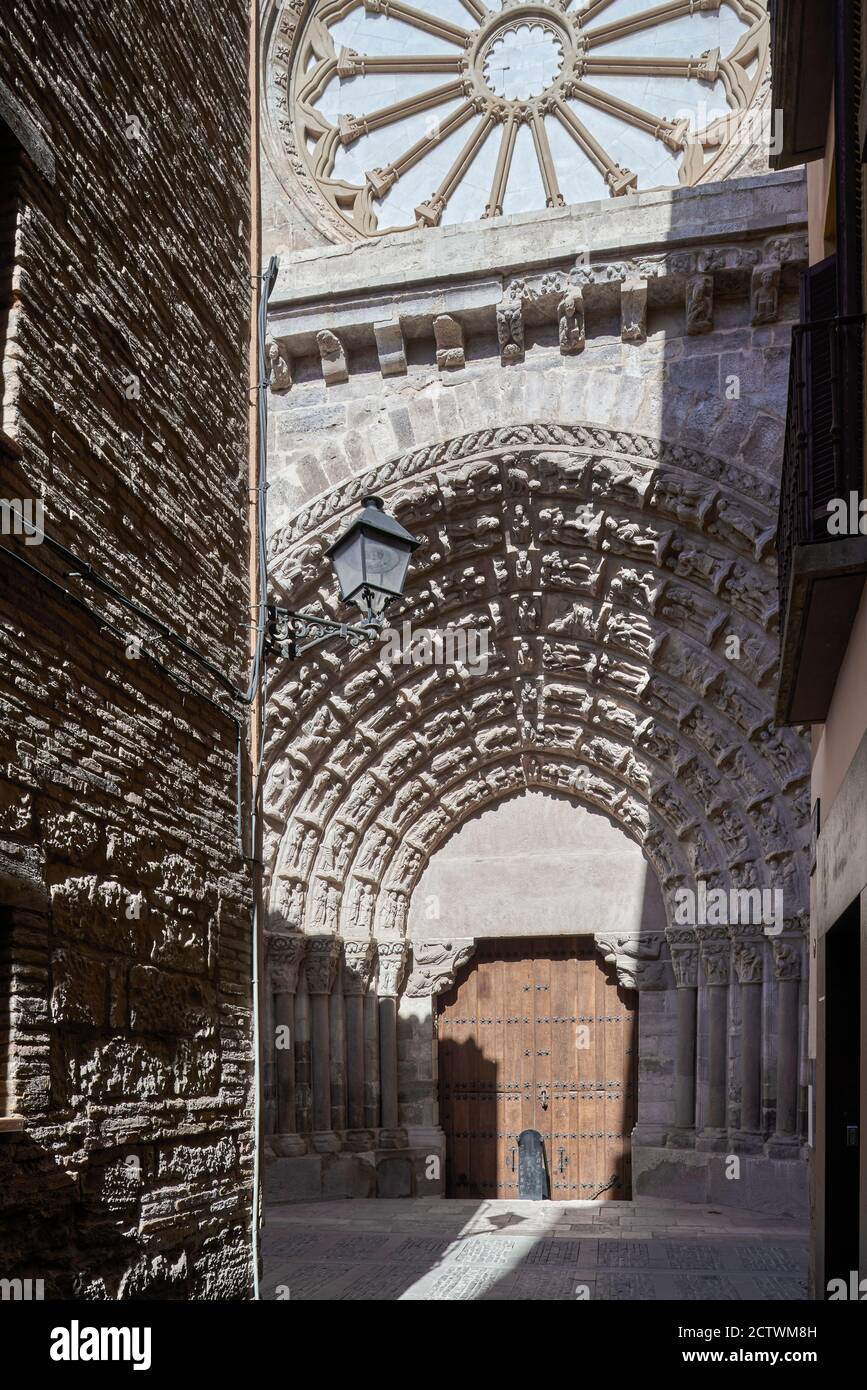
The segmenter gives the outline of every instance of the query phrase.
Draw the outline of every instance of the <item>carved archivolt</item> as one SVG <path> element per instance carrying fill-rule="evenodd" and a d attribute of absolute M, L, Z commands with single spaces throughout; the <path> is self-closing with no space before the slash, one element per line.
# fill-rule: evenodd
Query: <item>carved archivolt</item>
<path fill-rule="evenodd" d="M 660 154 L 669 181 L 690 185 L 724 177 L 763 143 L 761 129 L 745 131 L 746 119 L 767 109 L 769 26 L 765 0 L 667 0 L 626 15 L 606 13 L 610 0 L 597 0 L 579 9 L 575 0 L 507 0 L 501 7 L 478 0 L 460 0 L 464 14 L 445 19 L 436 5 L 389 0 L 273 0 L 265 9 L 262 62 L 265 121 L 274 163 L 294 204 L 306 200 L 309 217 L 335 240 L 371 236 L 380 230 L 439 223 L 473 165 L 485 167 L 486 198 L 461 210 L 461 219 L 496 217 L 507 209 L 510 174 L 528 183 L 525 160 L 515 153 L 523 143 L 538 172 L 538 207 L 553 207 L 597 196 L 574 182 L 576 160 L 591 165 L 614 197 L 634 193 L 646 171 L 627 167 L 616 156 L 627 147 L 646 163 L 649 188 L 660 183 Z M 401 214 L 389 208 L 388 195 L 410 175 L 425 192 Z M 660 54 L 654 29 L 672 41 L 673 53 Z M 642 97 L 649 80 L 658 95 Z M 683 44 L 692 28 L 695 47 Z M 718 46 L 706 47 L 712 29 Z"/>
<path fill-rule="evenodd" d="M 379 649 L 320 648 L 301 663 L 279 668 L 269 695 L 265 856 L 272 927 L 400 942 L 412 893 L 431 855 L 467 818 L 503 798 L 535 786 L 602 809 L 639 843 L 658 875 L 674 925 L 674 890 L 703 881 L 713 888 L 780 887 L 790 926 L 805 912 L 808 756 L 797 733 L 772 727 L 772 689 L 776 657 L 776 590 L 773 554 L 775 488 L 771 480 L 739 466 L 643 436 L 584 424 L 568 428 L 537 424 L 464 436 L 405 456 L 321 496 L 272 541 L 274 583 L 300 608 L 333 609 L 336 598 L 323 551 L 363 492 L 375 491 L 424 544 L 415 556 L 405 599 L 390 616 L 392 624 L 485 631 L 488 667 L 392 664 Z M 610 951 L 626 960 L 632 948 L 612 941 Z"/>

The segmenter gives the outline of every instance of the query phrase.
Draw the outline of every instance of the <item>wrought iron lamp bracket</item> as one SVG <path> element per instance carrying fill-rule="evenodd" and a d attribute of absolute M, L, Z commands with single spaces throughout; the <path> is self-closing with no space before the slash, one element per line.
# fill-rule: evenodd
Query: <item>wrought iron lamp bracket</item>
<path fill-rule="evenodd" d="M 370 612 L 363 623 L 355 625 L 305 613 L 298 613 L 283 607 L 268 604 L 268 637 L 266 647 L 269 653 L 283 659 L 293 660 L 311 648 L 333 637 L 340 637 L 354 648 L 373 643 L 380 634 L 383 624 L 383 615 Z"/>

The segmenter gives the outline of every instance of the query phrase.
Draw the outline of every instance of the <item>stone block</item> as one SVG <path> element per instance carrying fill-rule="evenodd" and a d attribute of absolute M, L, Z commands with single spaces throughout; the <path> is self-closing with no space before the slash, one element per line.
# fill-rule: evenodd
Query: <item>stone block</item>
<path fill-rule="evenodd" d="M 354 1198 L 370 1198 L 376 1196 L 377 1178 L 371 1155 L 367 1160 L 361 1155 L 340 1154 L 323 1156 L 321 1180 L 322 1184 L 321 1195 L 323 1199 Z"/>
<path fill-rule="evenodd" d="M 413 1189 L 413 1158 L 408 1155 L 389 1155 L 378 1159 L 376 1171 L 376 1196 L 382 1198 L 398 1198 L 411 1196 Z"/>
<path fill-rule="evenodd" d="M 265 1201 L 274 1203 L 319 1200 L 322 1194 L 322 1174 L 323 1156 L 311 1154 L 288 1158 L 278 1158 L 267 1164 L 264 1173 L 264 1185 Z"/>

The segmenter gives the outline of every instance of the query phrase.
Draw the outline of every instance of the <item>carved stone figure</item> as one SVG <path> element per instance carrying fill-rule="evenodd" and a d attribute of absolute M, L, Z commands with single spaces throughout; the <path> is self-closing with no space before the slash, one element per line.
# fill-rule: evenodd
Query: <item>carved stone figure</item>
<path fill-rule="evenodd" d="M 581 353 L 585 345 L 584 309 L 583 296 L 580 288 L 576 286 L 569 289 L 558 305 L 558 332 L 560 351 L 565 354 Z"/>
<path fill-rule="evenodd" d="M 497 306 L 496 313 L 497 330 L 501 361 L 505 365 L 522 362 L 525 354 L 524 340 L 523 305 L 525 286 L 523 280 L 516 280 L 511 282 L 503 298 Z"/>
<path fill-rule="evenodd" d="M 471 957 L 475 949 L 475 943 L 471 938 L 445 941 L 423 942 L 413 946 L 413 968 L 406 986 L 405 993 L 410 999 L 439 994 L 453 985 L 458 971 Z"/>

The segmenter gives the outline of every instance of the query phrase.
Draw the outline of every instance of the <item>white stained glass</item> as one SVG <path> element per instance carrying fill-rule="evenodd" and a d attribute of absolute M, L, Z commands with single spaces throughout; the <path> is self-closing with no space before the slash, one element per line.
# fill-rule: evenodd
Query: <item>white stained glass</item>
<path fill-rule="evenodd" d="M 333 124 L 337 123 L 338 116 L 342 114 L 363 115 L 394 104 L 406 98 L 431 91 L 458 79 L 458 73 L 371 73 L 346 79 L 335 76 L 329 84 L 317 103 L 317 110 Z"/>
<path fill-rule="evenodd" d="M 455 53 L 459 51 L 454 43 L 421 30 L 394 17 L 367 12 L 361 6 L 329 27 L 336 49 L 342 46 L 369 56 L 385 56 L 405 53 L 410 55 Z"/>
<path fill-rule="evenodd" d="M 732 9 L 723 4 L 718 13 L 702 11 L 661 22 L 627 35 L 594 46 L 589 50 L 592 56 L 607 57 L 617 55 L 652 58 L 657 57 L 684 57 L 697 56 L 709 49 L 720 48 L 722 57 L 731 52 L 748 28 Z M 604 27 L 609 21 L 610 11 L 606 10 L 588 26 L 586 33 L 591 39 L 595 29 Z"/>
<path fill-rule="evenodd" d="M 719 117 L 732 115 L 732 110 L 727 101 L 723 84 L 719 81 L 713 84 L 672 77 L 595 74 L 588 74 L 587 83 L 601 92 L 607 92 L 654 115 L 671 121 L 688 120 L 691 130 L 702 130 Z"/>
<path fill-rule="evenodd" d="M 411 226 L 416 220 L 415 208 L 430 199 L 466 142 L 476 121 L 470 120 L 463 124 L 432 149 L 422 160 L 397 181 L 377 207 L 380 227 Z M 412 142 L 407 142 L 392 148 L 391 157 L 395 157 Z M 424 113 L 431 117 L 435 113 Z"/>
<path fill-rule="evenodd" d="M 733 0 L 722 0 L 718 10 L 698 10 L 674 18 L 658 17 L 636 31 L 598 45 L 584 42 L 623 20 L 643 18 L 659 7 L 659 0 L 612 0 L 588 21 L 585 13 L 597 0 L 509 3 L 487 0 L 480 19 L 478 0 L 404 0 L 416 13 L 415 20 L 366 11 L 362 0 L 328 28 L 334 51 L 317 46 L 307 76 L 322 71 L 323 85 L 315 107 L 325 123 L 336 127 L 341 116 L 363 117 L 459 82 L 464 86 L 461 95 L 421 112 L 388 122 L 345 146 L 331 138 L 326 147 L 332 165 L 319 171 L 324 193 L 338 212 L 359 227 L 361 209 L 372 209 L 376 230 L 440 221 L 447 226 L 483 217 L 490 201 L 498 155 L 516 114 L 519 120 L 501 204 L 506 215 L 545 208 L 544 144 L 537 149 L 532 133 L 543 122 L 560 192 L 566 203 L 579 203 L 612 195 L 604 175 L 556 114 L 566 104 L 599 144 L 608 160 L 636 175 L 638 189 L 679 186 L 682 171 L 693 181 L 713 168 L 698 155 L 684 164 L 682 150 L 673 150 L 640 124 L 643 112 L 649 122 L 685 123 L 693 135 L 727 118 L 726 147 L 749 129 L 741 104 L 750 93 L 737 88 L 730 107 L 722 80 L 712 83 L 684 75 L 686 63 L 713 49 L 727 59 L 753 23 L 762 64 L 767 56 L 768 21 L 739 17 Z M 363 196 L 367 174 L 392 165 L 417 142 L 436 134 L 443 121 L 469 98 L 476 108 L 460 126 L 396 178 L 380 203 Z M 430 202 L 474 132 L 489 118 L 494 123 L 441 205 Z M 343 48 L 387 66 L 344 78 L 334 73 L 334 59 Z M 639 116 L 600 107 L 580 95 L 580 83 L 599 95 L 638 107 Z M 424 24 L 438 20 L 467 34 L 467 43 L 427 32 Z M 604 73 L 595 66 L 628 58 L 635 64 L 625 73 Z M 446 71 L 410 71 L 432 58 L 447 58 Z M 679 70 L 667 75 L 644 71 L 667 58 Z M 334 182 L 358 191 L 356 202 L 334 192 Z M 720 147 L 708 143 L 705 161 Z M 569 87 L 573 77 L 579 81 L 579 92 Z M 759 80 L 755 60 L 750 75 Z"/>
<path fill-rule="evenodd" d="M 339 147 L 335 157 L 333 177 L 357 184 L 364 184 L 365 171 L 386 166 L 420 139 L 435 132 L 439 124 L 463 102 L 460 98 L 427 111 L 421 112 L 386 125 L 360 138 L 347 147 Z M 423 165 L 419 165 L 397 182 L 396 188 L 405 187 Z M 390 221 L 387 225 L 405 225 L 405 222 Z M 428 196 L 433 189 L 427 189 L 424 196 Z M 425 183 L 430 181 L 426 174 Z"/>
<path fill-rule="evenodd" d="M 505 196 L 503 200 L 503 214 L 508 215 L 545 207 L 545 193 L 531 131 L 527 124 L 522 124 L 518 130 L 513 152 L 512 163 Z"/>
<path fill-rule="evenodd" d="M 508 29 L 495 39 L 488 52 L 484 64 L 485 79 L 493 92 L 507 100 L 523 100 L 541 95 L 559 74 L 563 64 L 563 47 L 551 31 L 541 25 L 522 24 L 516 29 Z"/>

